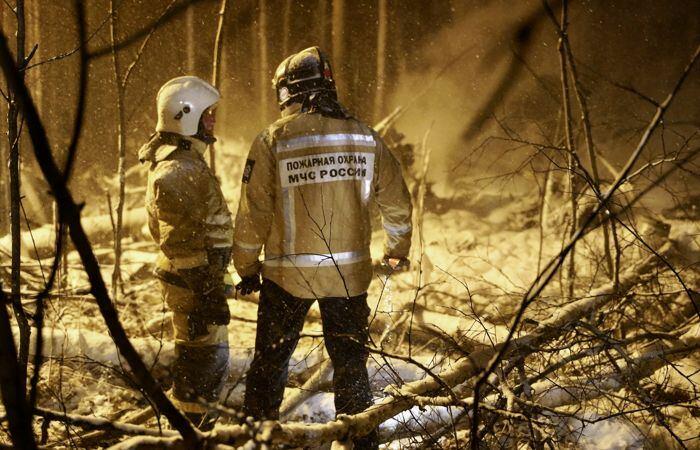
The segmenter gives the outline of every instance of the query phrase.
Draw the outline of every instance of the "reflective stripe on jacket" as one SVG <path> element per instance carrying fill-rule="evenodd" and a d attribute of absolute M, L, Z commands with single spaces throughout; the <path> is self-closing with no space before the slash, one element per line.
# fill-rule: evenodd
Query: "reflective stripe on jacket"
<path fill-rule="evenodd" d="M 264 246 L 262 274 L 295 297 L 310 298 L 356 296 L 366 291 L 372 278 L 370 247 L 370 203 L 377 202 L 386 232 L 385 253 L 396 258 L 408 256 L 411 238 L 411 203 L 399 163 L 374 131 L 355 119 L 337 119 L 309 113 L 295 113 L 278 121 L 258 136 L 252 145 L 245 168 L 238 212 L 235 223 L 233 256 L 235 268 L 242 277 L 260 271 L 259 255 Z"/>
<path fill-rule="evenodd" d="M 149 162 L 146 202 L 149 229 L 161 252 L 157 265 L 157 270 L 176 273 L 178 268 L 190 268 L 208 264 L 207 251 L 216 248 L 231 247 L 233 231 L 231 214 L 224 199 L 219 183 L 202 157 L 206 144 L 199 140 L 172 134 L 158 133 L 138 153 L 142 163 Z"/>

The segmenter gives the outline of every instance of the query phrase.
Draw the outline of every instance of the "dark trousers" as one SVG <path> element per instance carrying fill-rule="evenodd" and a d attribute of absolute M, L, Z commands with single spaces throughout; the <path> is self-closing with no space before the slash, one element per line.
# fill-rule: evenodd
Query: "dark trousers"
<path fill-rule="evenodd" d="M 271 281 L 263 280 L 259 304 L 254 358 L 247 375 L 245 399 L 245 413 L 257 419 L 275 420 L 279 418 L 279 410 L 287 381 L 289 361 L 298 342 L 306 314 L 315 300 L 296 298 Z M 366 301 L 367 293 L 349 298 L 323 298 L 318 300 L 321 312 L 325 344 L 334 368 L 333 382 L 336 414 L 351 414 L 361 412 L 373 404 L 366 366 L 368 352 L 365 346 L 368 340 L 368 319 L 370 311 Z M 377 449 L 377 433 L 373 432 L 368 435 L 354 440 L 356 450 Z"/>

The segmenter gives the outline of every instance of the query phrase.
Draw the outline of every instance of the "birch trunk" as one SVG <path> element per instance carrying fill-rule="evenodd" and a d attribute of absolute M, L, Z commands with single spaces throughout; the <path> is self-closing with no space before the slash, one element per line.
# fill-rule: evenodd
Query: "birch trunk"
<path fill-rule="evenodd" d="M 259 78 L 260 100 L 259 110 L 261 123 L 266 124 L 268 120 L 269 105 L 270 97 L 270 84 L 268 50 L 268 44 L 267 40 L 268 34 L 267 0 L 259 0 L 259 15 L 258 19 L 259 23 Z"/>
<path fill-rule="evenodd" d="M 185 17 L 186 25 L 186 58 L 187 62 L 186 69 L 189 74 L 193 74 L 196 73 L 195 41 L 194 31 L 195 27 L 195 16 L 194 5 L 190 4 L 187 8 Z"/>
<path fill-rule="evenodd" d="M 283 15 L 283 57 L 287 57 L 290 52 L 290 42 L 292 6 L 292 0 L 285 0 L 284 10 Z"/>
<path fill-rule="evenodd" d="M 4 163 L 0 163 L 0 211 L 9 211 L 11 202 L 10 199 L 9 176 L 9 166 L 3 162 L 9 161 L 9 149 L 8 142 L 4 140 L 0 140 L 0 160 Z M 0 215 L 0 233 L 4 235 L 10 233 L 10 222 L 7 213 Z M 6 26 L 6 12 L 7 8 L 0 8 L 0 28 L 7 30 L 10 28 Z M 9 118 L 9 110 L 6 110 L 7 102 L 3 99 L 0 103 L 0 116 Z M 6 91 L 5 87 L 2 88 Z"/>
<path fill-rule="evenodd" d="M 40 44 L 42 42 L 41 38 L 40 9 L 40 0 L 32 0 L 29 2 L 28 29 L 28 39 L 30 43 Z M 32 89 L 32 93 L 35 103 L 41 113 L 43 110 L 43 85 L 41 77 L 43 69 L 40 65 L 28 72 L 28 81 Z M 41 60 L 41 53 L 42 45 L 39 45 L 35 51 L 31 61 Z"/>
<path fill-rule="evenodd" d="M 344 59 L 345 55 L 344 42 L 344 30 L 345 8 L 345 4 L 344 0 L 332 0 L 332 14 L 331 18 L 332 22 L 331 26 L 332 30 L 332 60 L 334 65 L 335 79 L 339 92 L 344 92 Z"/>
<path fill-rule="evenodd" d="M 319 25 L 319 31 L 320 41 L 323 49 L 327 49 L 329 42 L 329 32 L 328 28 L 329 24 L 328 17 L 329 16 L 328 11 L 327 4 L 328 4 L 327 0 L 318 0 L 318 10 L 320 14 Z"/>
<path fill-rule="evenodd" d="M 563 44 L 576 98 L 581 112 L 581 122 L 584 132 L 585 143 L 591 166 L 591 172 L 593 179 L 594 188 L 598 193 L 600 190 L 600 178 L 598 168 L 596 153 L 594 147 L 588 107 L 586 98 L 580 83 L 575 61 L 567 34 L 564 31 L 562 35 Z M 610 232 L 612 232 L 616 251 L 616 261 L 619 261 L 620 250 L 617 239 L 615 226 L 615 222 L 611 220 L 609 229 L 607 225 L 602 227 L 604 242 L 604 254 L 610 277 L 611 280 L 615 281 L 619 280 L 619 266 L 613 260 L 610 248 Z"/>
<path fill-rule="evenodd" d="M 570 198 L 571 215 L 569 233 L 569 239 L 571 239 L 578 227 L 577 220 L 576 173 L 575 143 L 573 137 L 571 118 L 570 92 L 567 68 L 567 62 L 564 44 L 564 39 L 560 38 L 558 47 L 560 66 L 560 72 L 564 118 L 566 145 L 568 153 L 567 159 L 568 181 L 568 186 Z M 573 298 L 574 293 L 575 275 L 575 248 L 571 250 L 567 270 L 568 297 Z M 566 0 L 562 2 L 561 25 L 561 30 L 562 36 L 566 34 L 568 23 L 568 5 Z"/>
<path fill-rule="evenodd" d="M 29 449 L 36 449 L 36 444 L 33 435 L 31 413 L 25 397 L 25 380 L 22 376 L 22 369 L 18 362 L 17 354 L 12 335 L 10 318 L 7 310 L 3 305 L 0 309 L 0 390 L 2 401 L 6 414 L 10 435 L 14 446 L 9 448 Z M 7 300 L 4 293 L 0 290 L 0 300 L 4 305 Z"/>
<path fill-rule="evenodd" d="M 10 155 L 9 166 L 10 187 L 11 251 L 11 300 L 14 314 L 20 329 L 20 340 L 18 358 L 20 375 L 21 393 L 24 397 L 26 390 L 26 379 L 29 350 L 30 329 L 26 313 L 22 307 L 20 289 L 21 237 L 21 230 L 20 203 L 21 199 L 20 182 L 20 130 L 19 123 L 20 109 L 16 99 L 15 93 L 10 90 L 8 112 L 8 139 Z M 17 30 L 16 35 L 16 59 L 20 65 L 24 65 L 26 32 L 25 25 L 25 5 L 23 0 L 17 0 L 16 7 Z"/>
<path fill-rule="evenodd" d="M 115 262 L 112 277 L 112 297 L 115 302 L 117 300 L 119 288 L 121 284 L 121 267 L 120 267 L 122 248 L 121 244 L 123 223 L 123 215 L 125 191 L 125 123 L 124 100 L 124 86 L 120 78 L 121 70 L 119 58 L 115 47 L 116 41 L 116 13 L 114 0 L 110 0 L 110 37 L 112 48 L 112 58 L 117 98 L 117 136 L 118 168 L 117 172 L 119 183 L 118 201 L 116 208 L 116 220 L 114 234 L 114 240 Z"/>
<path fill-rule="evenodd" d="M 378 23 L 377 40 L 376 81 L 376 91 L 374 99 L 374 120 L 378 121 L 383 118 L 384 110 L 384 104 L 386 81 L 386 57 L 388 26 L 388 15 L 387 0 L 378 0 Z"/>
<path fill-rule="evenodd" d="M 220 77 L 222 61 L 222 54 L 224 39 L 224 26 L 226 14 L 227 0 L 221 0 L 218 16 L 218 22 L 216 35 L 215 39 L 212 69 L 212 85 L 218 89 L 220 88 Z M 209 151 L 210 167 L 213 173 L 216 174 L 216 153 L 214 144 L 210 144 L 208 147 Z"/>

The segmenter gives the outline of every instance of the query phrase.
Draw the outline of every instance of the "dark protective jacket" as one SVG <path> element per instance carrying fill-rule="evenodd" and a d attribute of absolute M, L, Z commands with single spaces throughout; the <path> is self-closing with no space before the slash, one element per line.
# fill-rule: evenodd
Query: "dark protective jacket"
<path fill-rule="evenodd" d="M 235 268 L 242 277 L 261 271 L 264 277 L 274 282 L 295 297 L 312 298 L 358 296 L 366 291 L 372 278 L 370 248 L 370 202 L 378 203 L 386 233 L 385 253 L 393 257 L 407 257 L 411 239 L 411 202 L 399 164 L 376 133 L 370 128 L 354 118 L 338 119 L 315 113 L 296 112 L 276 122 L 258 136 L 252 145 L 244 171 L 240 202 L 235 224 L 233 256 Z M 264 246 L 264 259 L 260 263 L 259 256 Z"/>
<path fill-rule="evenodd" d="M 186 269 L 209 264 L 208 257 L 212 250 L 231 248 L 233 231 L 231 214 L 227 206 L 218 181 L 206 163 L 202 155 L 206 147 L 205 143 L 197 139 L 169 133 L 158 133 L 139 150 L 139 158 L 142 163 L 149 163 L 146 203 L 149 229 L 161 252 L 157 265 L 157 273 L 177 274 L 177 269 Z"/>

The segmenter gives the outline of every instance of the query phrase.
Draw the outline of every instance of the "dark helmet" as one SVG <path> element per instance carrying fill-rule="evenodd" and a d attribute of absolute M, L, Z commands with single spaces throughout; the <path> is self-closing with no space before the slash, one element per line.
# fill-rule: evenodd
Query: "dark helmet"
<path fill-rule="evenodd" d="M 278 67 L 272 81 L 277 94 L 278 104 L 282 110 L 290 104 L 297 102 L 302 103 L 311 93 L 322 92 L 330 93 L 333 98 L 337 98 L 336 88 L 330 63 L 319 47 L 310 47 L 286 58 Z"/>

